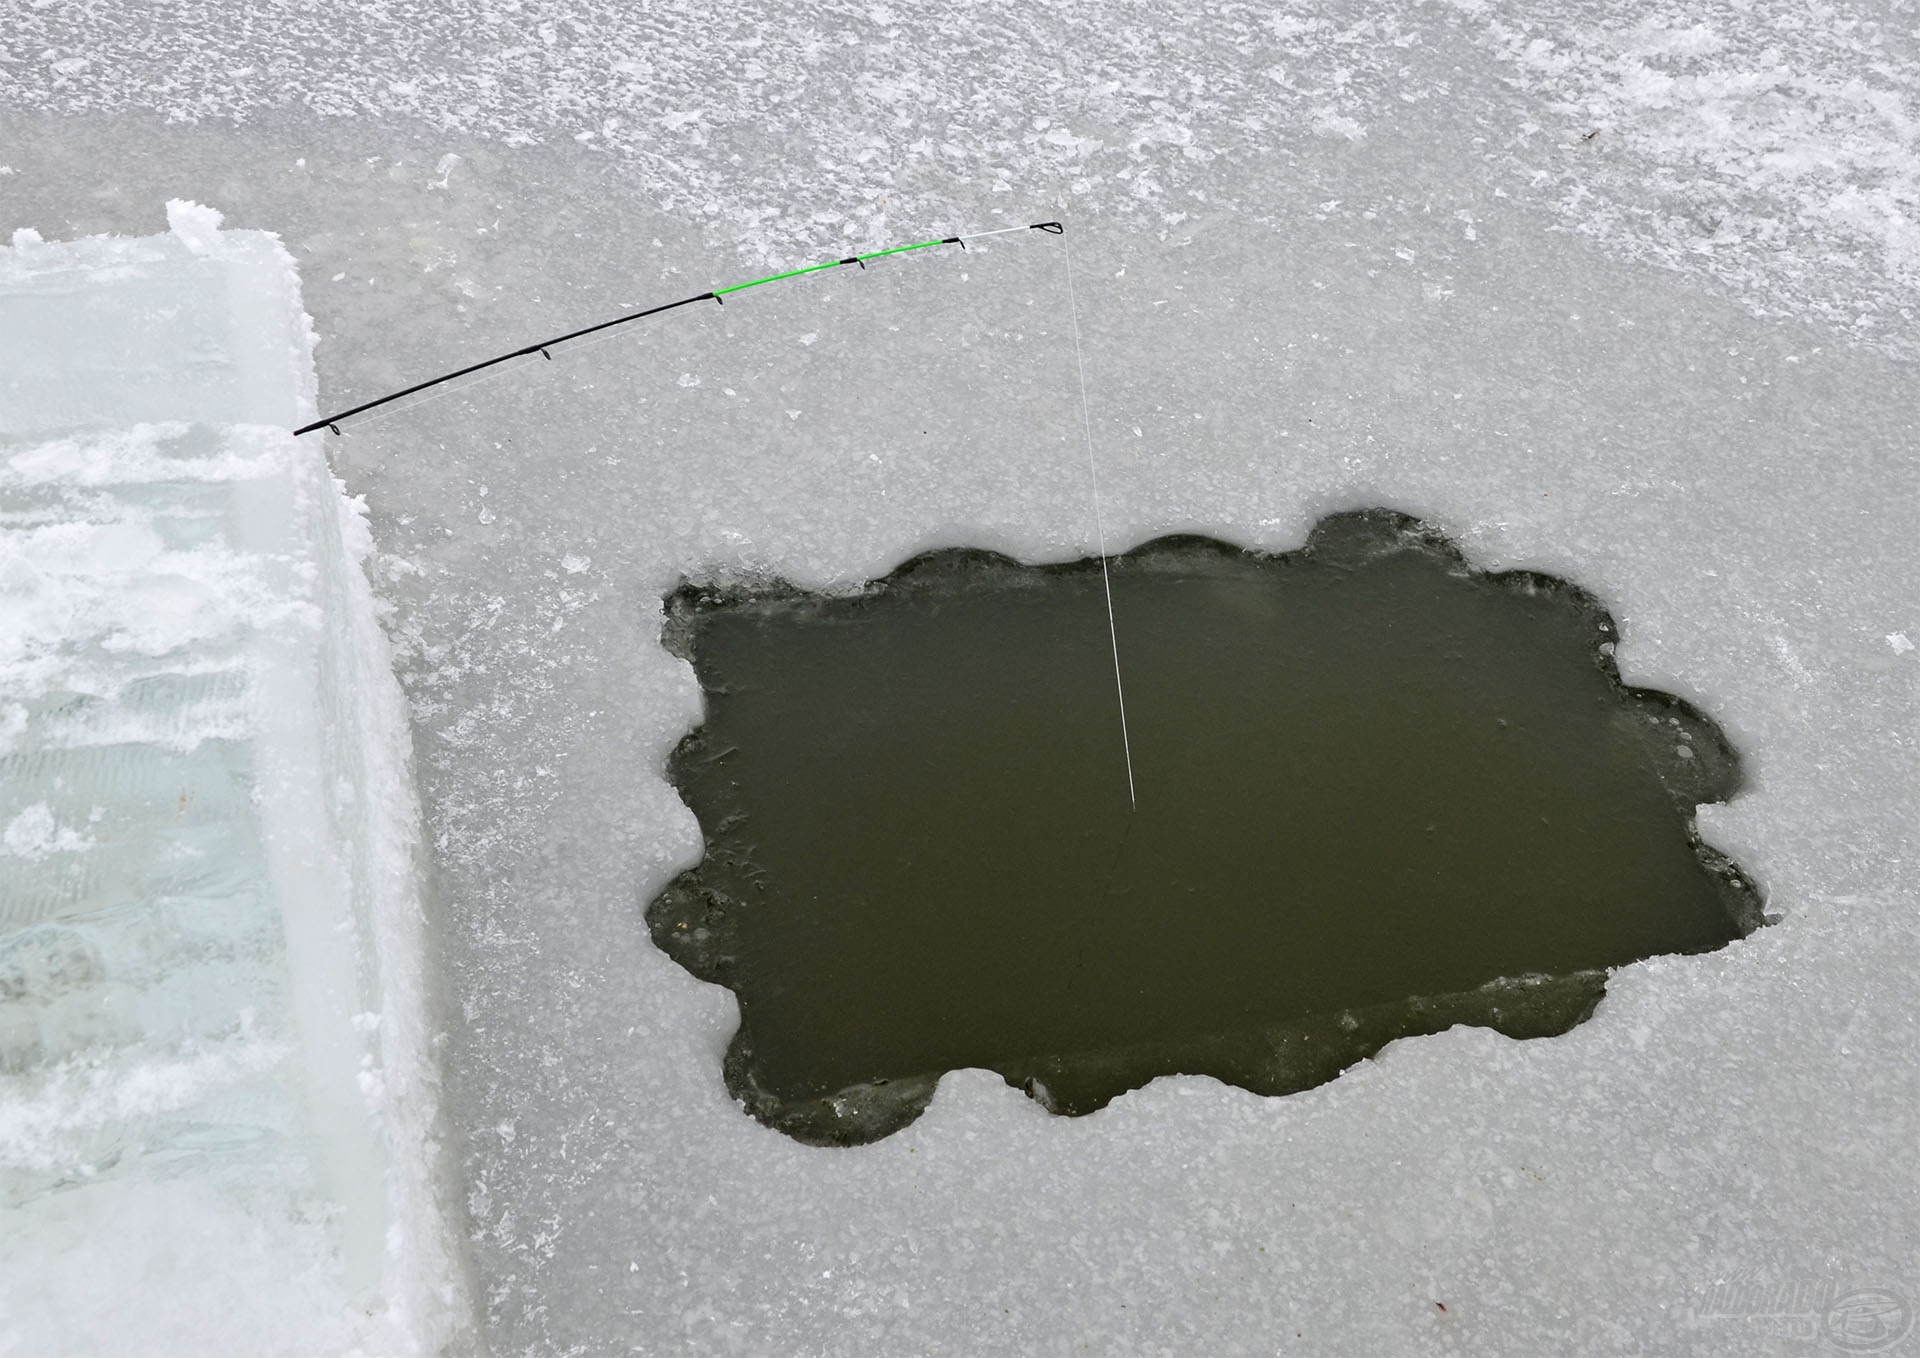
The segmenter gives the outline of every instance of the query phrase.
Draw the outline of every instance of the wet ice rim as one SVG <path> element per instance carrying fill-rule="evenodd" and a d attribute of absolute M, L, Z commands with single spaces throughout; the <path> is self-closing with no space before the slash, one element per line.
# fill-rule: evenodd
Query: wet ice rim
<path fill-rule="evenodd" d="M 747 818 L 744 800 L 715 788 L 739 785 L 733 778 L 700 778 L 696 766 L 717 764 L 710 720 L 706 717 L 676 746 L 668 777 L 703 827 L 704 857 L 669 883 L 645 911 L 654 943 L 694 976 L 734 990 L 741 1017 L 723 1060 L 729 1093 L 756 1119 L 806 1144 L 848 1146 L 874 1142 L 913 1122 L 929 1105 L 941 1075 L 964 1064 L 985 1064 L 1054 1113 L 1084 1115 L 1164 1074 L 1208 1075 L 1260 1095 L 1278 1096 L 1319 1086 L 1399 1038 L 1438 1033 L 1457 1025 L 1486 1026 L 1518 1040 L 1562 1035 L 1592 1015 L 1619 960 L 1497 977 L 1471 988 L 1318 1010 L 1274 1022 L 976 1062 L 947 1062 L 934 1070 L 854 1082 L 815 1096 L 778 1093 L 759 1070 L 747 996 L 757 983 L 742 965 L 744 924 L 763 903 L 744 903 L 767 875 L 734 833 Z M 1545 600 L 1585 633 L 1588 656 L 1604 684 L 1606 709 L 1656 736 L 1634 742 L 1726 919 L 1714 941 L 1636 945 L 1632 962 L 1661 954 L 1713 951 L 1769 922 L 1762 891 L 1731 859 L 1700 839 L 1697 806 L 1731 800 L 1744 784 L 1738 755 L 1717 724 L 1680 696 L 1622 683 L 1615 660 L 1618 626 L 1596 596 L 1564 579 L 1529 570 L 1479 572 L 1452 539 L 1416 518 L 1383 508 L 1326 514 L 1297 552 L 1272 554 L 1190 534 L 1154 539 L 1114 559 L 1115 566 L 1178 571 L 1202 558 L 1278 565 L 1314 563 L 1352 571 L 1403 553 L 1443 575 L 1506 595 Z M 708 701 L 727 689 L 695 664 L 704 619 L 740 609 L 775 614 L 943 595 L 988 574 L 1024 587 L 1101 569 L 1099 558 L 1030 566 L 991 551 L 961 548 L 925 552 L 852 592 L 813 593 L 776 578 L 683 581 L 665 600 L 665 649 L 696 668 Z"/>

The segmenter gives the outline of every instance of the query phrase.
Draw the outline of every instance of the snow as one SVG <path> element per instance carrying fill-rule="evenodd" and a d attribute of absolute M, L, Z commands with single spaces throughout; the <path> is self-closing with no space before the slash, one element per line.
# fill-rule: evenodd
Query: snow
<path fill-rule="evenodd" d="M 112 231 L 197 267 L 184 242 L 153 244 L 167 200 L 187 196 L 285 240 L 305 283 L 326 410 L 588 321 L 856 246 L 1059 216 L 1066 238 L 1021 237 L 778 285 L 540 361 L 326 439 L 336 474 L 368 503 L 369 563 L 405 687 L 438 896 L 442 1055 L 481 1327 L 495 1353 L 640 1352 L 1806 1352 L 1821 1318 L 1707 1314 L 1728 1281 L 1920 1290 L 1915 773 L 1920 561 L 1913 380 L 1914 50 L 1910 15 L 1867 6 L 1770 3 L 1340 6 L 979 5 L 950 20 L 813 5 L 440 4 L 424 15 L 379 6 L 205 3 L 30 7 L 4 38 L 2 230 L 38 230 L 16 252 L 132 248 L 65 238 Z M 772 571 L 809 585 L 850 585 L 927 546 L 967 544 L 1058 560 L 1093 545 L 1060 246 L 1072 248 L 1106 531 L 1115 547 L 1188 528 L 1285 549 L 1325 510 L 1383 503 L 1453 531 L 1480 566 L 1547 569 L 1595 590 L 1621 623 L 1624 673 L 1697 702 L 1747 755 L 1749 790 L 1701 815 L 1704 834 L 1757 876 L 1779 922 L 1718 953 L 1624 968 L 1589 1024 L 1528 1044 L 1469 1029 L 1398 1044 L 1324 1088 L 1271 1101 L 1195 1079 L 1159 1081 L 1085 1120 L 1055 1119 L 990 1075 L 954 1073 L 918 1124 L 861 1151 L 805 1149 L 761 1128 L 727 1101 L 718 1068 L 734 1009 L 652 949 L 640 911 L 700 843 L 661 766 L 700 711 L 692 675 L 657 646 L 658 597 L 682 576 Z M 133 339 L 87 385 L 112 409 L 71 455 L 76 487 L 135 417 L 112 403 L 166 399 Z M 53 377 L 0 392 L 72 423 Z M 38 791 L 3 817 L 46 801 L 55 835 L 101 833 Z M 169 452 L 196 465 L 254 454 L 229 440 Z M 124 1246 L 75 1231 L 63 1269 Z"/>
<path fill-rule="evenodd" d="M 0 255 L 0 345 L 10 353 L 0 423 L 0 1157 L 0 1211 L 9 1262 L 0 1281 L 0 1350 L 43 1353 L 406 1353 L 432 1349 L 459 1324 L 444 1224 L 433 1194 L 436 1082 L 426 1050 L 415 807 L 400 702 L 359 562 L 369 550 L 364 521 L 312 449 L 295 444 L 285 426 L 313 408 L 309 333 L 284 251 L 263 233 L 221 233 L 217 212 L 175 201 L 169 237 L 56 244 L 25 238 Z"/>

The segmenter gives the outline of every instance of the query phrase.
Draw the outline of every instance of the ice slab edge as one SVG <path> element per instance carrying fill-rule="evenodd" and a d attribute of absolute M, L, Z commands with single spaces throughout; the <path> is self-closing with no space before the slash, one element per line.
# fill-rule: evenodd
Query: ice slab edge
<path fill-rule="evenodd" d="M 292 261 L 270 234 L 220 231 L 217 213 L 176 201 L 165 237 L 45 243 L 28 231 L 0 251 L 0 856 L 0 1231 L 9 1265 L 0 1284 L 0 1350 L 75 1352 L 436 1352 L 457 1341 L 468 1315 L 447 1220 L 436 1190 L 438 1096 L 426 999 L 419 827 L 405 712 L 362 565 L 372 546 L 361 511 L 331 476 L 317 441 L 294 441 L 286 429 L 313 411 L 312 339 Z"/>

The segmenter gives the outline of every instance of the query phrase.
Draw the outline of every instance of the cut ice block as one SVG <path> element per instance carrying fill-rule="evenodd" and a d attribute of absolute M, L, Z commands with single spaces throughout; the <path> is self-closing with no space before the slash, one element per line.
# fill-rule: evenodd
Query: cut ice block
<path fill-rule="evenodd" d="M 295 441 L 287 428 L 312 408 L 310 340 L 291 263 L 270 235 L 222 231 L 208 210 L 173 203 L 166 238 L 19 244 L 0 253 L 0 915 L 0 1233 L 17 1237 L 0 1297 L 0 1351 L 133 1351 L 117 1315 L 161 1316 L 195 1353 L 435 1348 L 458 1315 L 446 1237 L 432 1192 L 434 1092 L 423 1009 L 417 833 L 404 714 L 360 564 L 370 545 L 361 515 L 330 475 L 317 441 Z M 106 1250 L 102 1269 L 62 1266 L 62 1233 L 110 1236 L 129 1213 L 165 1228 Z M 233 1249 L 266 1250 L 266 1267 L 233 1268 Z"/>

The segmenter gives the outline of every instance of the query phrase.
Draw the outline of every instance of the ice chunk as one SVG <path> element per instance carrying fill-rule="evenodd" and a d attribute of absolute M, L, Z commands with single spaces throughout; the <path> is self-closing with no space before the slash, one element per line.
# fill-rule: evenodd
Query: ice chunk
<path fill-rule="evenodd" d="M 167 219 L 171 233 L 183 242 L 193 255 L 205 255 L 217 248 L 223 214 L 212 208 L 185 200 L 173 199 L 166 204 Z"/>
<path fill-rule="evenodd" d="M 12 1240 L 0 1289 L 0 1348 L 30 1352 L 152 1350 L 206 1353 L 408 1351 L 444 1340 L 458 1312 L 445 1232 L 429 1186 L 435 1097 L 424 1023 L 417 837 L 404 716 L 361 566 L 370 540 L 314 442 L 298 443 L 285 427 L 312 408 L 309 340 L 290 263 L 271 236 L 218 230 L 218 213 L 173 202 L 169 237 L 0 250 L 0 348 L 8 352 L 0 428 L 0 1199 Z"/>

